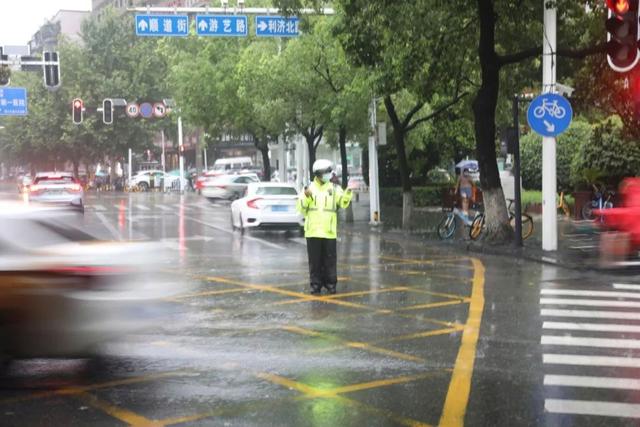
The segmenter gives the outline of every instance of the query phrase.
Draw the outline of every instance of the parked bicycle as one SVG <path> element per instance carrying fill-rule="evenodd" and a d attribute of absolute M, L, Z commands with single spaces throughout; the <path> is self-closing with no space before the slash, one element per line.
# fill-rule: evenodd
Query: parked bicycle
<path fill-rule="evenodd" d="M 455 234 L 458 224 L 458 220 L 467 227 L 471 227 L 478 216 L 483 215 L 481 212 L 477 212 L 473 218 L 464 214 L 463 211 L 457 208 L 453 208 L 453 210 L 445 214 L 438 226 L 437 231 L 439 238 L 443 240 L 452 238 Z"/>
<path fill-rule="evenodd" d="M 475 240 L 479 238 L 484 230 L 485 226 L 485 216 L 483 212 L 475 217 L 470 227 L 469 235 L 472 240 Z M 522 239 L 525 240 L 533 234 L 534 229 L 533 220 L 531 216 L 525 213 L 521 213 L 522 229 Z M 515 211 L 512 207 L 514 202 L 514 199 L 507 199 L 508 203 L 509 219 L 510 226 L 515 230 L 515 220 L 516 216 Z"/>
<path fill-rule="evenodd" d="M 615 195 L 615 191 L 608 190 L 603 186 L 599 188 L 595 185 L 593 185 L 593 190 L 592 199 L 583 206 L 581 212 L 583 220 L 595 220 L 596 216 L 593 210 L 602 209 L 608 209 L 613 208 L 613 199 Z"/>

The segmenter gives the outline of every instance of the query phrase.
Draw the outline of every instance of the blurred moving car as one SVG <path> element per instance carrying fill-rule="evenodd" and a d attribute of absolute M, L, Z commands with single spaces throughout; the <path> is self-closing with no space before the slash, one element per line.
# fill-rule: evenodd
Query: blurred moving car
<path fill-rule="evenodd" d="M 259 177 L 255 174 L 244 174 L 242 175 L 228 175 L 208 177 L 202 184 L 201 195 L 209 199 L 214 199 L 235 200 L 239 198 L 244 194 L 245 190 L 249 184 L 259 182 Z"/>
<path fill-rule="evenodd" d="M 213 176 L 218 176 L 228 174 L 238 173 L 243 170 L 247 170 L 253 166 L 253 163 L 250 157 L 234 157 L 230 158 L 223 158 L 215 160 L 213 167 L 207 172 Z"/>
<path fill-rule="evenodd" d="M 84 357 L 94 355 L 100 344 L 149 326 L 160 324 L 167 308 L 161 300 L 185 291 L 184 280 L 170 281 L 161 270 L 160 264 L 164 256 L 155 243 L 147 242 L 106 242 L 98 240 L 75 226 L 77 214 L 54 207 L 33 207 L 22 203 L 0 202 L 0 330 L 0 359 L 43 357 Z"/>
<path fill-rule="evenodd" d="M 363 176 L 359 175 L 357 175 L 349 178 L 348 184 L 347 188 L 352 190 L 353 191 L 363 191 L 363 192 L 368 190 L 368 188 Z"/>
<path fill-rule="evenodd" d="M 128 180 L 129 187 L 137 186 L 142 191 L 147 191 L 154 188 L 169 189 L 175 185 L 177 186 L 180 179 L 178 170 L 177 175 L 166 173 L 160 170 L 142 170 L 144 171 L 139 171 Z M 186 188 L 187 179 L 183 177 L 183 188 Z"/>
<path fill-rule="evenodd" d="M 84 192 L 82 186 L 72 173 L 60 172 L 42 172 L 36 174 L 32 184 L 27 187 L 28 200 L 31 202 L 54 204 L 72 207 L 84 213 Z"/>
<path fill-rule="evenodd" d="M 296 210 L 298 193 L 294 185 L 288 184 L 265 182 L 248 184 L 245 196 L 231 203 L 231 218 L 232 228 L 243 231 L 248 228 L 254 228 L 284 230 L 293 229 L 301 230 L 304 225 L 304 219 Z"/>

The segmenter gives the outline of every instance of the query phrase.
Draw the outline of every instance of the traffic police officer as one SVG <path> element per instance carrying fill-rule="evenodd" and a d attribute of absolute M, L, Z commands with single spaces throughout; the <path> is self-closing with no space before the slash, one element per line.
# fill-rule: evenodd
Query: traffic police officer
<path fill-rule="evenodd" d="M 344 191 L 341 187 L 331 182 L 333 167 L 332 161 L 321 159 L 314 162 L 312 170 L 315 178 L 300 196 L 297 205 L 297 209 L 305 218 L 304 228 L 307 245 L 311 290 L 311 294 L 319 294 L 324 285 L 330 294 L 336 294 L 337 276 L 337 258 L 336 249 L 337 227 L 337 208 L 347 209 L 353 196 L 351 190 Z"/>

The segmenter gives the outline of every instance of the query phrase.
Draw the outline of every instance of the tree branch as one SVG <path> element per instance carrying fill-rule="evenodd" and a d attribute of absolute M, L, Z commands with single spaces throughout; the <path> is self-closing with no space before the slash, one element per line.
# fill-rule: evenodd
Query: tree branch
<path fill-rule="evenodd" d="M 463 94 L 457 95 L 453 99 L 439 107 L 430 114 L 415 121 L 405 128 L 405 131 L 408 132 L 414 129 L 419 124 L 432 119 L 460 101 L 464 97 L 469 94 L 465 92 Z"/>
<path fill-rule="evenodd" d="M 598 44 L 579 49 L 560 48 L 556 49 L 557 56 L 575 59 L 583 59 L 588 56 L 600 53 L 606 52 L 607 43 L 603 42 Z M 513 64 L 542 54 L 543 50 L 542 46 L 530 48 L 513 54 L 498 56 L 499 66 L 503 66 Z"/>

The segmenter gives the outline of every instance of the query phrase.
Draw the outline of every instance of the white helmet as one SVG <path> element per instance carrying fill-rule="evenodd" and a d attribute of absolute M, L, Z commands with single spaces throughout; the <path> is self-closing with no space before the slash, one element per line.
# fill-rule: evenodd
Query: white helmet
<path fill-rule="evenodd" d="M 324 159 L 319 159 L 314 162 L 312 169 L 314 175 L 321 175 L 325 173 L 329 173 L 333 171 L 333 164 L 330 160 Z"/>

